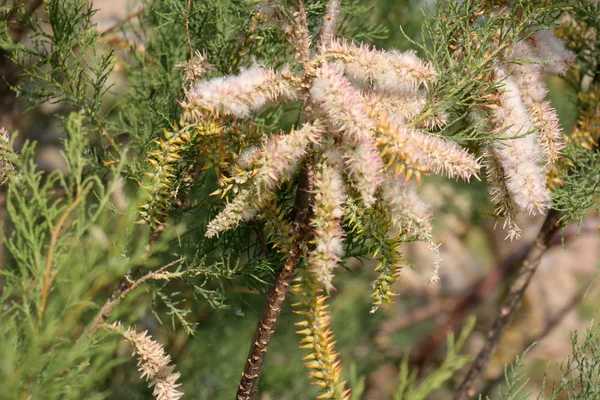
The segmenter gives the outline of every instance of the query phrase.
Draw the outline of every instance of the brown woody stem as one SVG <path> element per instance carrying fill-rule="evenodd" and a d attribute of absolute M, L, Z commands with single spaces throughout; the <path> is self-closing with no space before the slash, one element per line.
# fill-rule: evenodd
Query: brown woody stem
<path fill-rule="evenodd" d="M 311 177 L 312 173 L 309 168 L 310 161 L 301 172 L 299 185 L 297 191 L 294 206 L 295 216 L 291 234 L 294 238 L 293 244 L 283 268 L 279 271 L 273 287 L 267 297 L 265 309 L 257 327 L 255 334 L 245 366 L 242 378 L 239 385 L 236 400 L 251 399 L 256 392 L 264 358 L 268 350 L 268 346 L 275 330 L 275 325 L 280 314 L 294 276 L 294 271 L 301 260 L 303 251 L 310 237 L 309 224 L 311 204 Z"/>
<path fill-rule="evenodd" d="M 553 236 L 559 227 L 559 223 L 562 213 L 555 210 L 550 210 L 539 232 L 534 245 L 527 255 L 521 266 L 513 283 L 487 336 L 486 342 L 470 368 L 463 382 L 454 396 L 454 400 L 467 400 L 475 395 L 475 386 L 477 381 L 487 365 L 490 359 L 497 349 L 500 339 L 508 327 L 521 301 L 523 295 L 540 262 L 541 257 L 548 247 Z"/>
<path fill-rule="evenodd" d="M 274 333 L 276 323 L 293 279 L 295 269 L 301 261 L 303 253 L 311 234 L 309 225 L 312 209 L 312 185 L 314 172 L 312 159 L 305 163 L 300 175 L 299 183 L 293 208 L 293 222 L 291 235 L 293 242 L 284 266 L 279 272 L 272 288 L 266 299 L 266 306 L 262 316 L 258 323 L 241 380 L 239 384 L 236 399 L 241 400 L 247 400 L 252 399 L 257 391 L 262 367 L 270 341 Z M 319 44 L 321 46 L 333 40 L 341 1 L 337 0 L 329 0 L 321 27 Z M 311 101 L 307 97 L 305 105 Z M 309 117 L 309 112 L 305 112 L 305 117 Z"/>

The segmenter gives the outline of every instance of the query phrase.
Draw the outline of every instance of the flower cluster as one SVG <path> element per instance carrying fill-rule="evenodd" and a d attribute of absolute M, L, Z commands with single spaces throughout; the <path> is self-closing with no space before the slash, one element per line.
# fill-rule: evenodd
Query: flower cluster
<path fill-rule="evenodd" d="M 308 97 L 313 119 L 298 130 L 272 137 L 235 167 L 226 185 L 235 185 L 238 194 L 209 225 L 206 236 L 211 237 L 234 227 L 241 221 L 251 218 L 274 201 L 277 185 L 294 176 L 300 162 L 308 152 L 314 155 L 317 173 L 314 184 L 313 248 L 310 253 L 311 270 L 316 281 L 326 289 L 331 289 L 332 270 L 342 257 L 343 232 L 340 223 L 346 194 L 369 208 L 377 204 L 387 209 L 391 221 L 399 236 L 431 241 L 431 227 L 428 214 L 409 179 L 419 179 L 422 173 L 432 172 L 468 180 L 478 172 L 480 165 L 476 157 L 447 139 L 429 134 L 412 123 L 424 108 L 428 87 L 437 74 L 432 66 L 420 60 L 414 53 L 383 52 L 361 45 L 335 41 L 321 49 L 320 53 L 310 61 L 305 74 L 294 76 L 286 66 L 281 73 L 254 66 L 238 75 L 198 82 L 189 92 L 186 106 L 192 113 L 195 108 L 242 118 L 275 102 L 292 100 L 301 96 Z M 426 126 L 438 126 L 445 121 L 445 115 L 428 115 L 420 121 Z"/>
<path fill-rule="evenodd" d="M 182 385 L 175 382 L 180 378 L 180 373 L 173 373 L 175 366 L 169 365 L 171 361 L 170 356 L 166 354 L 162 345 L 148 337 L 147 331 L 140 333 L 130 328 L 122 332 L 122 336 L 134 346 L 134 355 L 137 354 L 138 358 L 138 364 L 142 379 L 144 378 L 150 382 L 149 386 L 154 388 L 153 395 L 156 400 L 177 400 L 184 396 L 182 392 L 175 389 Z"/>
<path fill-rule="evenodd" d="M 550 31 L 540 31 L 518 42 L 504 54 L 503 65 L 496 67 L 496 79 L 500 87 L 497 96 L 497 105 L 490 114 L 493 131 L 502 140 L 496 140 L 484 151 L 491 196 L 496 205 L 496 215 L 505 217 L 504 227 L 510 239 L 519 238 L 520 230 L 515 221 L 516 216 L 521 209 L 529 214 L 543 213 L 550 207 L 550 196 L 547 186 L 546 178 L 549 167 L 557 161 L 565 144 L 556 112 L 544 98 L 547 92 L 542 73 L 564 73 L 572 55 Z"/>

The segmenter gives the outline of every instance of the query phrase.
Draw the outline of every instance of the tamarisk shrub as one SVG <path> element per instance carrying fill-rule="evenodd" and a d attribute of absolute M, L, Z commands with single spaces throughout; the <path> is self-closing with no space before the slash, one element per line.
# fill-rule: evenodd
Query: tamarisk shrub
<path fill-rule="evenodd" d="M 403 252 L 407 242 L 422 241 L 433 254 L 433 266 L 414 265 L 428 271 L 428 283 L 441 281 L 443 262 L 433 216 L 419 189 L 423 180 L 449 178 L 474 191 L 484 187 L 493 206 L 483 202 L 495 219 L 502 219 L 507 239 L 518 240 L 533 216 L 546 214 L 546 222 L 519 272 L 534 270 L 555 229 L 572 221 L 581 222 L 587 209 L 596 204 L 598 189 L 599 100 L 597 34 L 598 1 L 475 0 L 439 2 L 423 18 L 422 41 L 416 42 L 404 33 L 403 51 L 372 45 L 387 32 L 370 20 L 370 8 L 357 0 L 273 1 L 205 0 L 145 0 L 136 11 L 104 29 L 97 24 L 93 4 L 87 0 L 50 0 L 25 4 L 1 3 L 0 69 L 8 85 L 0 89 L 7 106 L 0 116 L 10 129 L 0 131 L 0 214 L 4 220 L 0 257 L 0 334 L 0 381 L 5 398 L 94 399 L 109 396 L 131 398 L 133 391 L 162 400 L 186 397 L 213 398 L 217 389 L 232 390 L 239 371 L 229 377 L 229 365 L 208 353 L 196 358 L 194 351 L 203 344 L 241 369 L 238 343 L 217 343 L 231 328 L 244 343 L 251 338 L 244 329 L 223 324 L 224 315 L 252 313 L 256 291 L 267 296 L 237 391 L 237 400 L 255 398 L 266 355 L 285 304 L 292 302 L 308 375 L 324 399 L 360 398 L 361 380 L 341 367 L 348 357 L 335 346 L 336 309 L 329 302 L 346 290 L 345 284 L 372 264 L 354 269 L 352 260 L 370 258 L 374 261 L 367 286 L 371 322 L 387 316 L 375 312 L 397 298 L 398 280 L 409 259 Z M 469 361 L 458 353 L 474 324 L 471 320 L 456 339 L 449 336 L 447 358 L 421 380 L 409 368 L 409 357 L 402 360 L 396 398 L 421 399 L 438 389 Z M 547 78 L 552 74 L 565 78 L 577 93 L 577 117 L 571 134 L 548 99 Z M 34 138 L 40 137 L 60 155 L 60 167 L 44 168 Z M 114 361 L 122 338 L 132 346 L 137 361 Z M 19 109 L 24 106 L 47 125 L 40 134 Z M 486 341 L 484 358 L 494 351 L 494 338 L 508 323 L 502 320 Z M 306 397 L 303 379 L 290 364 L 288 369 Z M 473 381 L 487 363 L 478 361 L 471 367 Z M 456 396 L 472 396 L 472 387 L 464 383 Z M 521 296 L 511 289 L 507 298 L 515 308 Z M 171 321 L 171 331 L 156 324 Z M 196 312 L 199 303 L 212 311 Z"/>

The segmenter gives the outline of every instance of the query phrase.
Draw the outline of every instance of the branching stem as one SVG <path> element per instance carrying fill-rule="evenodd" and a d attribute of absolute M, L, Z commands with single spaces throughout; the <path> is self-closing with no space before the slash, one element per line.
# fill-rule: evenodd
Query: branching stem
<path fill-rule="evenodd" d="M 107 318 L 115 307 L 122 302 L 123 299 L 132 292 L 147 281 L 155 278 L 161 273 L 171 267 L 180 263 L 186 258 L 181 257 L 159 268 L 158 270 L 150 272 L 138 279 L 130 283 L 126 289 L 117 293 L 117 295 L 108 300 L 103 306 L 90 325 L 86 329 L 87 334 L 90 336 L 94 335 L 98 328 L 103 325 Z"/>
<path fill-rule="evenodd" d="M 559 223 L 562 213 L 555 210 L 550 210 L 539 232 L 534 245 L 526 257 L 517 273 L 517 277 L 510 287 L 509 292 L 504 301 L 490 331 L 487 336 L 486 342 L 470 368 L 463 382 L 454 396 L 454 400 L 466 400 L 472 398 L 475 394 L 475 386 L 480 376 L 484 371 L 490 359 L 497 349 L 500 339 L 508 327 L 521 301 L 523 295 L 540 262 L 542 256 L 548 247 L 553 236 L 559 227 Z"/>
<path fill-rule="evenodd" d="M 293 279 L 295 269 L 300 262 L 311 235 L 309 224 L 312 210 L 312 199 L 311 195 L 314 177 L 314 162 L 310 158 L 304 165 L 300 174 L 298 187 L 293 208 L 293 221 L 291 236 L 293 240 L 287 259 L 283 267 L 279 272 L 272 288 L 266 299 L 266 305 L 262 316 L 258 323 L 236 396 L 236 400 L 248 400 L 253 398 L 257 391 L 262 367 L 270 341 L 274 333 L 276 323 Z M 321 27 L 319 45 L 322 46 L 333 40 L 341 1 L 337 0 L 329 0 Z M 308 111 L 304 117 L 310 117 Z"/>

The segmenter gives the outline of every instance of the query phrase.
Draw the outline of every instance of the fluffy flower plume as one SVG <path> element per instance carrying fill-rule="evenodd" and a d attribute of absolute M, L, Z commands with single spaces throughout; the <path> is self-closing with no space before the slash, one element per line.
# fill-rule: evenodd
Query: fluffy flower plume
<path fill-rule="evenodd" d="M 235 116 L 241 118 L 246 118 L 255 112 L 276 102 L 291 100 L 297 98 L 297 92 L 291 82 L 291 73 L 288 67 L 279 72 L 255 66 L 235 76 L 220 77 L 205 81 L 198 81 L 188 93 L 188 99 L 194 106 L 201 107 L 223 114 Z"/>
<path fill-rule="evenodd" d="M 324 52 L 325 56 L 339 60 L 343 63 L 345 73 L 353 82 L 357 82 L 361 87 L 368 87 L 371 82 L 375 91 L 402 96 L 414 92 L 420 85 L 425 84 L 435 79 L 436 72 L 431 63 L 424 62 L 417 57 L 416 53 L 411 51 L 402 53 L 395 51 L 386 52 L 373 49 L 363 44 L 359 46 L 345 42 L 333 41 Z"/>
<path fill-rule="evenodd" d="M 233 200 L 227 204 L 221 212 L 209 222 L 205 236 L 209 238 L 217 236 L 221 233 L 229 230 L 239 225 L 240 221 L 252 219 L 258 213 L 258 207 L 265 205 L 257 200 L 257 189 L 253 187 L 241 190 Z M 262 199 L 265 198 L 263 193 Z"/>
<path fill-rule="evenodd" d="M 389 208 L 392 224 L 397 230 L 411 238 L 415 238 L 419 240 L 430 240 L 432 233 L 432 226 L 430 220 L 430 215 L 425 204 L 418 195 L 415 185 L 411 182 L 405 182 L 394 177 L 388 174 L 385 177 L 382 187 L 382 198 Z"/>
<path fill-rule="evenodd" d="M 314 249 L 310 252 L 309 261 L 310 267 L 316 281 L 320 283 L 325 290 L 329 291 L 332 287 L 333 270 L 337 265 L 343 255 L 343 232 L 340 221 L 344 214 L 342 206 L 345 202 L 345 198 L 343 182 L 339 167 L 339 155 L 329 151 L 328 158 L 321 163 L 315 177 L 315 193 L 314 216 L 311 222 L 314 232 Z"/>
<path fill-rule="evenodd" d="M 177 400 L 184 396 L 182 392 L 175 390 L 182 384 L 176 383 L 180 376 L 179 373 L 173 372 L 176 366 L 170 365 L 171 357 L 164 350 L 161 344 L 151 339 L 147 331 L 140 333 L 130 328 L 122 333 L 125 339 L 129 341 L 134 347 L 134 355 L 137 354 L 139 370 L 141 373 L 141 378 L 150 382 L 148 387 L 154 387 L 153 394 L 154 398 L 158 400 Z"/>
<path fill-rule="evenodd" d="M 348 169 L 348 173 L 355 187 L 360 194 L 365 205 L 370 206 L 375 202 L 375 193 L 382 181 L 380 171 L 384 166 L 379 156 L 372 133 L 375 123 L 367 114 L 365 105 L 362 101 L 359 92 L 351 86 L 350 82 L 344 78 L 340 70 L 326 64 L 322 68 L 311 89 L 311 94 L 314 101 L 319 102 L 327 117 L 327 121 L 342 137 L 342 142 L 345 149 L 344 161 Z"/>
<path fill-rule="evenodd" d="M 534 45 L 526 40 L 514 44 L 511 54 L 511 58 L 529 60 L 536 63 L 526 64 L 517 64 L 510 66 L 509 71 L 520 91 L 523 103 L 530 116 L 532 125 L 536 132 L 545 155 L 547 164 L 552 164 L 559 158 L 560 152 L 565 146 L 562 131 L 558 123 L 558 117 L 555 110 L 544 99 L 547 93 L 547 89 L 542 76 L 543 66 Z"/>
<path fill-rule="evenodd" d="M 541 151 L 536 136 L 531 134 L 532 127 L 530 118 L 521 99 L 519 88 L 510 76 L 503 80 L 502 91 L 499 95 L 500 106 L 494 110 L 494 120 L 499 130 L 503 131 L 502 136 L 505 140 L 496 141 L 493 145 L 493 151 L 502 167 L 507 189 L 511 196 L 519 207 L 531 214 L 542 213 L 548 208 L 550 201 L 549 193 L 546 188 L 545 171 L 540 165 L 541 159 Z M 497 73 L 498 78 L 503 78 L 504 72 L 498 68 Z"/>
<path fill-rule="evenodd" d="M 575 54 L 567 48 L 562 41 L 551 32 L 547 30 L 541 30 L 533 34 L 534 43 L 536 52 L 540 60 L 544 62 L 544 68 L 545 72 L 562 75 L 567 71 L 568 63 L 575 58 Z"/>
<path fill-rule="evenodd" d="M 515 219 L 517 212 L 517 208 L 514 204 L 512 197 L 507 187 L 502 167 L 495 154 L 491 149 L 487 149 L 484 154 L 486 172 L 486 176 L 489 188 L 489 193 L 493 203 L 495 204 L 495 215 L 504 217 L 503 229 L 508 233 L 505 239 L 515 240 L 520 238 L 521 230 L 516 223 Z"/>
<path fill-rule="evenodd" d="M 476 175 L 481 166 L 473 155 L 462 149 L 454 143 L 440 137 L 433 136 L 409 127 L 392 118 L 382 115 L 380 119 L 379 130 L 382 136 L 378 141 L 384 144 L 388 152 L 395 153 L 398 159 L 409 159 L 419 164 L 426 170 L 432 169 L 435 174 L 443 173 L 451 178 L 458 177 L 468 181 L 472 175 Z"/>
<path fill-rule="evenodd" d="M 7 159 L 6 154 L 14 154 L 14 153 L 10 146 L 10 135 L 3 126 L 0 130 L 0 185 L 2 185 L 7 181 L 9 176 L 14 173 L 14 167 L 11 162 Z"/>
<path fill-rule="evenodd" d="M 545 99 L 547 89 L 543 79 L 543 72 L 563 74 L 573 55 L 550 31 L 538 31 L 529 37 L 516 43 L 506 51 L 503 57 L 506 66 L 496 67 L 496 80 L 501 83 L 497 96 L 498 104 L 493 107 L 490 113 L 490 121 L 495 132 L 500 133 L 505 140 L 496 141 L 484 151 L 486 167 L 486 175 L 492 200 L 495 204 L 495 214 L 505 218 L 504 227 L 510 240 L 519 238 L 521 231 L 515 220 L 518 213 L 523 210 L 531 214 L 544 213 L 550 205 L 550 195 L 546 187 L 547 172 L 558 159 L 565 145 L 562 131 L 559 125 L 557 113 Z M 475 117 L 476 113 L 472 113 L 471 117 Z"/>
<path fill-rule="evenodd" d="M 238 192 L 237 196 L 209 224 L 206 235 L 211 237 L 236 226 L 240 221 L 254 216 L 268 205 L 273 208 L 277 183 L 292 178 L 308 151 L 322 161 L 315 176 L 314 217 L 311 223 L 315 238 L 309 253 L 312 275 L 321 288 L 331 289 L 332 272 L 342 256 L 344 233 L 340 224 L 347 195 L 361 200 L 361 206 L 372 207 L 378 203 L 387 204 L 397 237 L 426 240 L 433 251 L 440 254 L 431 239 L 431 226 L 426 209 L 409 180 L 426 171 L 469 180 L 470 176 L 476 176 L 480 166 L 476 158 L 449 140 L 420 131 L 420 126 L 435 128 L 445 124 L 445 114 L 420 116 L 426 102 L 427 85 L 436 75 L 432 65 L 419 60 L 414 53 L 385 52 L 349 43 L 333 42 L 307 63 L 304 75 L 291 76 L 289 72 L 277 73 L 260 69 L 248 70 L 235 77 L 228 77 L 197 83 L 190 94 L 190 103 L 185 105 L 189 113 L 211 110 L 243 117 L 276 101 L 284 101 L 296 95 L 308 98 L 311 120 L 299 130 L 273 137 L 259 149 L 253 148 L 241 154 L 231 176 L 223 180 L 221 193 Z M 436 272 L 441 259 L 436 257 Z M 345 190 L 347 182 L 354 190 Z"/>
<path fill-rule="evenodd" d="M 282 135 L 276 136 L 269 140 L 260 152 L 260 155 L 257 161 L 256 185 L 271 191 L 282 179 L 286 180 L 290 179 L 297 167 L 298 162 L 306 155 L 306 150 L 310 144 L 316 144 L 324 132 L 321 125 L 318 121 L 312 124 L 306 124 L 300 129 L 296 131 L 292 131 L 289 135 Z"/>
<path fill-rule="evenodd" d="M 367 92 L 362 94 L 364 103 L 372 110 L 374 114 L 381 115 L 387 115 L 397 120 L 403 124 L 407 124 L 413 121 L 422 110 L 426 102 L 426 95 L 420 93 L 399 97 L 388 95 L 390 94 L 375 92 Z"/>
<path fill-rule="evenodd" d="M 241 189 L 233 201 L 227 204 L 224 210 L 215 217 L 209 224 L 206 233 L 206 237 L 213 237 L 238 225 L 240 221 L 251 219 L 256 215 L 257 211 L 270 201 L 274 195 L 273 190 L 280 181 L 290 179 L 297 168 L 297 164 L 306 154 L 306 148 L 312 143 L 316 143 L 323 131 L 320 124 L 317 120 L 314 124 L 305 124 L 302 129 L 292 132 L 288 135 L 279 135 L 268 140 L 260 150 L 250 149 L 251 155 L 242 154 L 242 158 L 238 162 L 239 171 L 244 171 L 247 167 L 255 166 L 254 176 L 251 181 L 252 186 Z M 235 181 L 237 177 L 233 176 L 229 181 Z"/>

